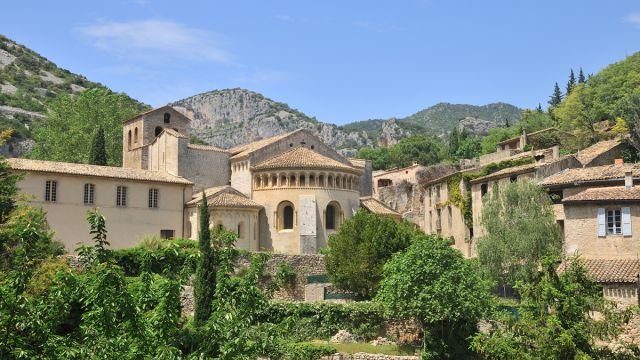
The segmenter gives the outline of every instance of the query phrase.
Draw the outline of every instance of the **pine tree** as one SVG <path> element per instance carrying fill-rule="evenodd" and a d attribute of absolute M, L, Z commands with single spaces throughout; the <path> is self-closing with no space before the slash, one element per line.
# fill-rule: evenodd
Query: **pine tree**
<path fill-rule="evenodd" d="M 550 96 L 549 105 L 553 107 L 557 106 L 561 103 L 562 99 L 562 94 L 557 82 L 556 81 L 554 88 L 554 90 L 552 96 Z"/>
<path fill-rule="evenodd" d="M 211 243 L 211 231 L 209 227 L 209 214 L 208 205 L 205 192 L 200 205 L 200 211 L 199 215 L 200 219 L 198 240 L 199 244 L 200 256 L 197 266 L 194 290 L 194 320 L 196 326 L 202 326 L 209 318 L 212 310 L 211 307 L 216 285 L 216 270 L 214 262 L 214 255 Z"/>
<path fill-rule="evenodd" d="M 571 91 L 575 85 L 576 83 L 575 75 L 574 74 L 573 69 L 571 69 L 570 72 L 569 79 L 567 83 L 566 90 L 566 94 L 568 95 Z"/>
<path fill-rule="evenodd" d="M 103 128 L 99 127 L 93 139 L 90 151 L 89 158 L 89 163 L 95 165 L 107 165 L 107 157 L 105 145 L 105 137 Z"/>
<path fill-rule="evenodd" d="M 536 110 L 538 113 L 542 113 L 543 111 L 543 110 L 540 103 L 539 103 L 536 109 Z"/>
<path fill-rule="evenodd" d="M 578 78 L 578 83 L 580 84 L 584 84 L 586 80 L 582 69 L 580 66 Z"/>

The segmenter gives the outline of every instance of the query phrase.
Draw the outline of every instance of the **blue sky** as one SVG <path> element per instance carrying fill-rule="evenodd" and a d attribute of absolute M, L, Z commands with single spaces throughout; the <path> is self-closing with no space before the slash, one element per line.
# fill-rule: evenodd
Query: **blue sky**
<path fill-rule="evenodd" d="M 283 102 L 321 120 L 338 124 L 371 118 L 402 117 L 439 102 L 482 104 L 500 101 L 531 108 L 546 102 L 556 80 L 564 87 L 570 67 L 592 73 L 640 49 L 640 1 L 429 1 L 165 1 L 143 0 L 77 1 L 41 1 L 21 0 L 4 2 L 0 32 L 40 53 L 62 67 L 154 106 L 213 89 L 240 87 L 259 92 L 272 99 Z"/>

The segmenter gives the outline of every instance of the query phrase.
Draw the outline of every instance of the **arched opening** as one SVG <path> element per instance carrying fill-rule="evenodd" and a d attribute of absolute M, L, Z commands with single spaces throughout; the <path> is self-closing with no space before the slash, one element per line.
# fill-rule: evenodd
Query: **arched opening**
<path fill-rule="evenodd" d="M 321 187 L 325 187 L 325 176 L 321 174 L 320 176 L 319 174 L 318 181 L 318 186 Z"/>
<path fill-rule="evenodd" d="M 277 185 L 277 175 L 272 175 L 271 178 L 271 187 L 276 187 Z"/>
<path fill-rule="evenodd" d="M 300 175 L 299 178 L 299 186 L 302 187 L 306 186 L 306 179 L 305 175 Z"/>
<path fill-rule="evenodd" d="M 295 220 L 294 218 L 295 214 L 294 207 L 292 203 L 288 201 L 283 201 L 278 205 L 277 214 L 277 222 L 276 220 L 278 230 L 292 230 L 294 226 Z"/>
<path fill-rule="evenodd" d="M 293 187 L 296 186 L 296 177 L 295 175 L 291 175 L 289 179 L 290 180 L 289 182 L 289 186 Z"/>
<path fill-rule="evenodd" d="M 312 175 L 309 175 L 309 186 L 311 187 L 315 187 L 316 185 L 316 179 L 314 174 L 310 174 Z"/>
<path fill-rule="evenodd" d="M 156 137 L 160 135 L 160 134 L 163 130 L 163 128 L 159 126 L 158 125 L 155 129 L 154 133 Z"/>
<path fill-rule="evenodd" d="M 128 132 L 128 138 L 127 142 L 129 147 L 131 147 L 132 139 L 132 133 L 130 129 Z"/>
<path fill-rule="evenodd" d="M 138 141 L 138 128 L 136 127 L 134 131 L 134 143 L 137 143 Z"/>
<path fill-rule="evenodd" d="M 333 179 L 332 175 L 329 175 L 327 178 L 327 187 L 332 187 L 333 185 Z"/>
<path fill-rule="evenodd" d="M 243 222 L 239 222 L 237 226 L 237 237 L 240 238 L 244 238 L 245 235 L 244 224 Z"/>
<path fill-rule="evenodd" d="M 169 124 L 170 122 L 171 114 L 169 113 L 164 113 L 164 122 L 165 124 Z"/>
<path fill-rule="evenodd" d="M 286 186 L 287 182 L 287 178 L 286 175 L 282 175 L 280 178 L 280 187 L 282 187 Z"/>
<path fill-rule="evenodd" d="M 340 204 L 335 201 L 331 201 L 327 206 L 325 210 L 325 228 L 328 230 L 335 230 L 339 227 L 341 218 L 341 211 Z"/>
<path fill-rule="evenodd" d="M 261 180 L 260 176 L 256 176 L 254 179 L 254 188 L 257 189 L 261 188 Z"/>

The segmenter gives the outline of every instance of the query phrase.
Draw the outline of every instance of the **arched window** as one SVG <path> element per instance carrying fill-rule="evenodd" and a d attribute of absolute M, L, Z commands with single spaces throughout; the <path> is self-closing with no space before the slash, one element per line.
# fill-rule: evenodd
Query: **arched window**
<path fill-rule="evenodd" d="M 171 114 L 169 113 L 164 113 L 164 122 L 165 124 L 169 124 L 170 122 Z"/>
<path fill-rule="evenodd" d="M 295 215 L 294 207 L 292 203 L 288 201 L 283 201 L 278 205 L 277 210 L 277 217 L 276 222 L 278 230 L 289 230 L 293 229 L 295 221 L 294 219 Z"/>
<path fill-rule="evenodd" d="M 237 234 L 238 238 L 244 238 L 245 233 L 244 226 L 243 222 L 239 222 L 237 226 Z"/>
<path fill-rule="evenodd" d="M 286 186 L 287 182 L 287 178 L 286 175 L 282 175 L 280 178 L 280 187 L 282 187 Z"/>
<path fill-rule="evenodd" d="M 317 186 L 316 183 L 316 179 L 314 174 L 310 174 L 309 177 L 309 185 L 310 187 L 314 187 Z"/>
<path fill-rule="evenodd" d="M 160 134 L 163 130 L 163 128 L 159 126 L 158 125 L 155 129 L 155 135 L 156 137 L 160 135 Z"/>
<path fill-rule="evenodd" d="M 129 147 L 131 147 L 132 139 L 132 133 L 130 129 L 128 132 L 128 138 L 127 142 Z"/>
<path fill-rule="evenodd" d="M 296 186 L 296 177 L 295 175 L 291 175 L 290 178 L 289 186 Z"/>
<path fill-rule="evenodd" d="M 136 127 L 134 131 L 134 143 L 137 143 L 138 141 L 138 128 Z"/>
<path fill-rule="evenodd" d="M 272 175 L 271 178 L 271 187 L 276 187 L 277 185 L 277 175 Z"/>
<path fill-rule="evenodd" d="M 341 209 L 340 204 L 335 201 L 331 201 L 327 206 L 325 210 L 325 228 L 328 230 L 335 230 L 339 227 L 341 218 Z"/>
<path fill-rule="evenodd" d="M 318 181 L 318 186 L 321 187 L 325 187 L 325 176 L 321 174 L 320 176 L 319 174 Z"/>
<path fill-rule="evenodd" d="M 325 186 L 329 187 L 332 187 L 333 185 L 333 179 L 332 175 L 329 175 L 327 179 L 327 185 Z"/>
<path fill-rule="evenodd" d="M 254 188 L 259 189 L 261 186 L 261 178 L 259 175 L 255 177 L 254 184 Z"/>
<path fill-rule="evenodd" d="M 306 186 L 306 179 L 305 175 L 300 175 L 299 178 L 299 186 L 301 187 Z"/>

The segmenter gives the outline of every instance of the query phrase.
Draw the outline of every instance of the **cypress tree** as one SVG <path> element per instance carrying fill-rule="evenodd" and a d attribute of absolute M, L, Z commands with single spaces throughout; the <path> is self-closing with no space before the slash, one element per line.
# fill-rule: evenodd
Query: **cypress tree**
<path fill-rule="evenodd" d="M 550 96 L 549 105 L 553 107 L 557 106 L 561 103 L 562 99 L 562 94 L 559 87 L 557 82 L 556 81 L 554 88 L 554 90 L 552 96 Z"/>
<path fill-rule="evenodd" d="M 448 148 L 450 157 L 454 157 L 457 152 L 459 145 L 459 132 L 457 127 L 454 127 L 454 128 L 450 133 L 448 137 Z"/>
<path fill-rule="evenodd" d="M 540 103 L 539 103 L 536 109 L 536 110 L 538 113 L 542 113 L 543 111 Z"/>
<path fill-rule="evenodd" d="M 567 83 L 566 90 L 566 94 L 568 95 L 571 91 L 575 85 L 576 83 L 575 75 L 574 74 L 573 69 L 571 69 L 570 72 L 569 79 Z"/>
<path fill-rule="evenodd" d="M 580 84 L 584 84 L 586 80 L 582 69 L 580 66 L 578 78 L 578 83 Z"/>
<path fill-rule="evenodd" d="M 103 128 L 99 127 L 93 139 L 90 151 L 89 158 L 89 163 L 95 165 L 107 165 L 107 157 L 105 145 L 105 137 Z"/>
<path fill-rule="evenodd" d="M 209 213 L 206 195 L 203 191 L 203 197 L 200 206 L 200 216 L 198 242 L 200 253 L 200 257 L 197 265 L 194 292 L 194 321 L 196 326 L 202 326 L 209 318 L 212 310 L 211 306 L 215 290 L 216 282 L 216 271 L 214 261 L 214 255 L 211 243 L 211 231 L 209 227 Z"/>

